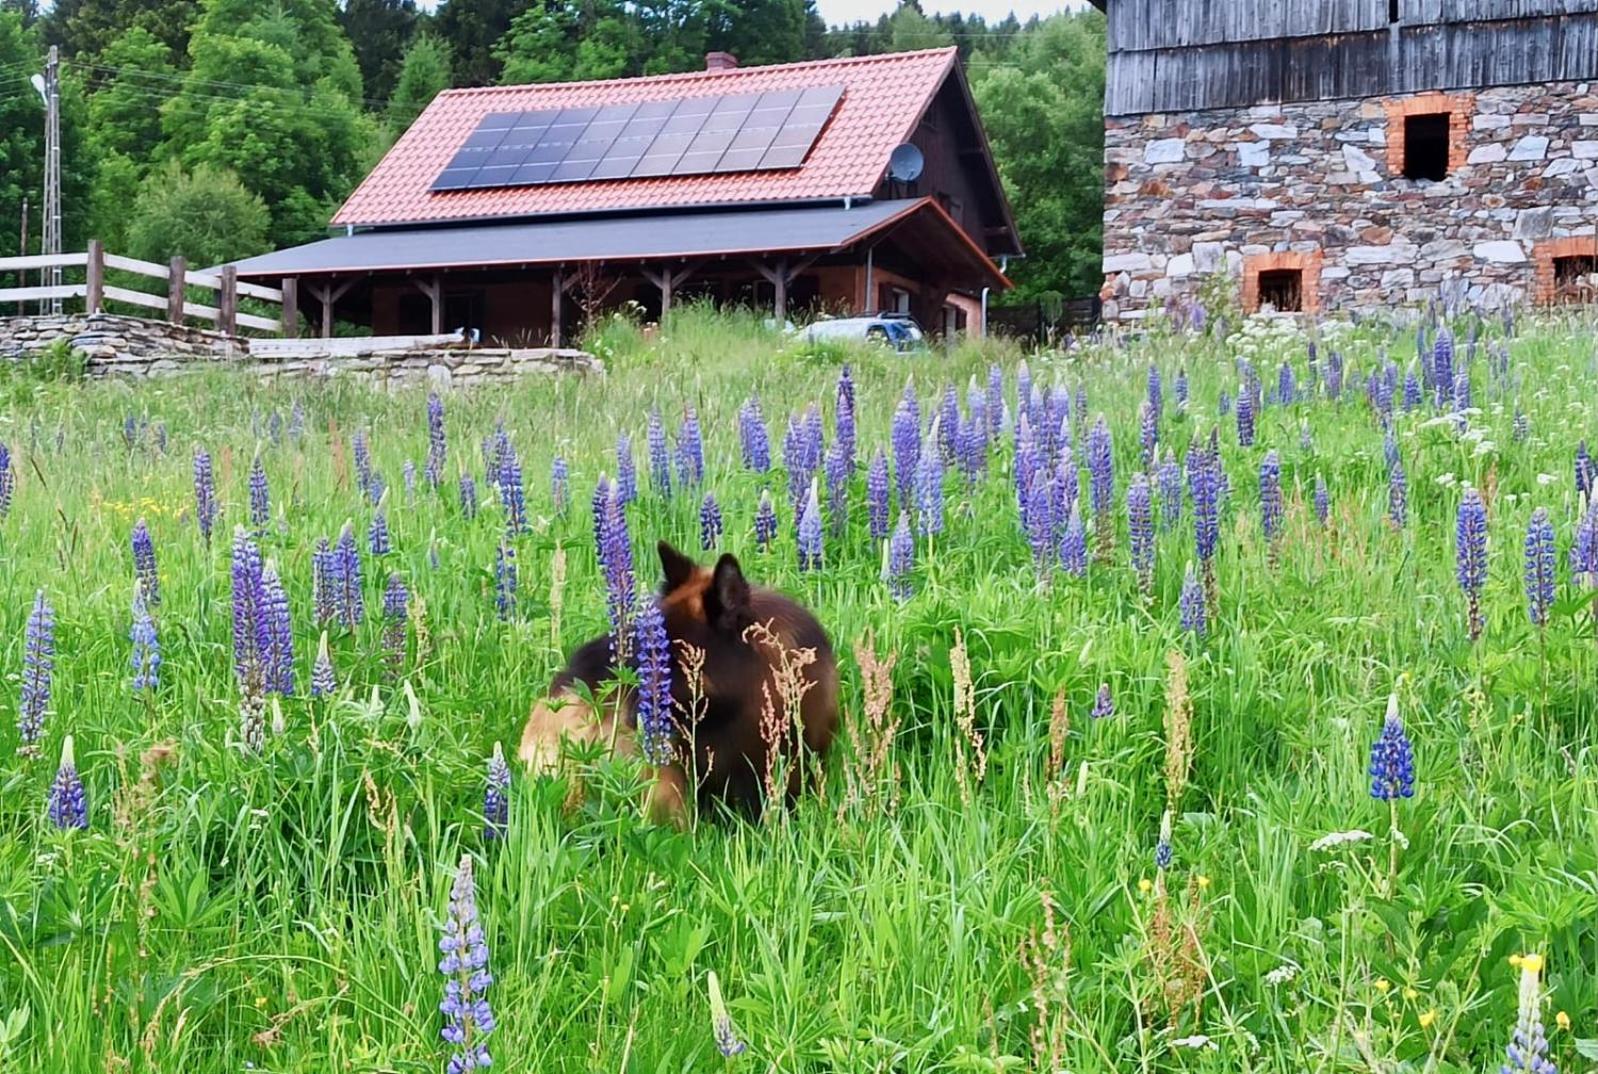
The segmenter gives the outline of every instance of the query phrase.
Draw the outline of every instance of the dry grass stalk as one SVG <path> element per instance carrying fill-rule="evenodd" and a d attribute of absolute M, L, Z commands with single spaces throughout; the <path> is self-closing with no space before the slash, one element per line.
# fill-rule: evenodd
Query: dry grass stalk
<path fill-rule="evenodd" d="M 849 719 L 849 730 L 853 745 L 853 759 L 848 771 L 849 791 L 839 810 L 839 820 L 851 803 L 870 801 L 880 808 L 893 809 L 897 794 L 897 765 L 890 771 L 890 758 L 900 719 L 891 713 L 893 692 L 892 673 L 899 657 L 891 652 L 880 658 L 876 655 L 874 634 L 869 630 L 855 647 L 855 659 L 860 670 L 864 718 Z"/>
<path fill-rule="evenodd" d="M 1191 724 L 1192 718 L 1192 704 L 1189 692 L 1186 659 L 1180 650 L 1171 650 L 1167 655 L 1168 678 L 1167 682 L 1165 723 L 1166 741 L 1165 777 L 1168 808 L 1174 810 L 1180 802 L 1190 772 L 1193 749 Z"/>
<path fill-rule="evenodd" d="M 1068 984 L 1070 955 L 1069 937 L 1057 927 L 1053 897 L 1047 889 L 1041 895 L 1044 918 L 1043 930 L 1032 929 L 1021 945 L 1021 961 L 1030 981 L 1036 1019 L 1030 1031 L 1033 1070 L 1039 1074 L 1051 1074 L 1062 1069 L 1070 1015 Z"/>
<path fill-rule="evenodd" d="M 558 651 L 560 647 L 563 599 L 567 568 L 567 559 L 564 547 L 557 544 L 552 555 L 550 571 L 551 575 L 550 590 L 551 644 Z"/>
<path fill-rule="evenodd" d="M 1066 750 L 1070 726 L 1069 712 L 1066 691 L 1062 688 L 1056 692 L 1052 702 L 1049 726 L 1049 739 L 1050 747 L 1046 788 L 1052 815 L 1057 817 L 1061 801 L 1069 794 L 1065 776 Z"/>
<path fill-rule="evenodd" d="M 745 639 L 765 651 L 769 672 L 768 680 L 762 684 L 763 703 L 759 729 L 766 748 L 764 780 L 767 809 L 764 814 L 769 823 L 779 811 L 772 808 L 785 798 L 794 766 L 802 767 L 805 761 L 802 745 L 802 707 L 804 698 L 814 685 L 805 670 L 816 661 L 816 649 L 791 647 L 766 623 L 754 623 L 745 632 Z"/>
<path fill-rule="evenodd" d="M 963 802 L 970 803 L 972 786 L 980 786 L 984 779 L 987 761 L 982 734 L 976 727 L 974 694 L 969 659 L 961 632 L 957 629 L 955 633 L 955 642 L 950 657 L 954 688 L 954 714 L 960 734 L 955 737 L 956 773 Z"/>
<path fill-rule="evenodd" d="M 1208 975 L 1201 937 L 1208 925 L 1209 913 L 1202 900 L 1203 881 L 1197 875 L 1189 879 L 1185 906 L 1172 901 L 1167 888 L 1166 873 L 1162 870 L 1156 876 L 1154 892 L 1154 912 L 1149 923 L 1147 941 L 1147 962 L 1153 970 L 1157 991 L 1148 1001 L 1149 1014 L 1162 1013 L 1171 1029 L 1175 1030 L 1185 1012 L 1191 1007 L 1192 1024 L 1199 1024 Z"/>

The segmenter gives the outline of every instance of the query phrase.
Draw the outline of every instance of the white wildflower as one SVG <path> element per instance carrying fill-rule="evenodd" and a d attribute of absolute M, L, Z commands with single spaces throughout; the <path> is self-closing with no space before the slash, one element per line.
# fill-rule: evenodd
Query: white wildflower
<path fill-rule="evenodd" d="M 1492 453 L 1496 450 L 1496 445 L 1493 441 L 1484 439 L 1478 443 L 1474 451 L 1474 455 L 1480 456 Z"/>
<path fill-rule="evenodd" d="M 1452 487 L 1457 483 L 1457 478 L 1455 474 L 1451 472 L 1447 472 L 1439 475 L 1436 479 L 1436 483 L 1444 487 Z"/>
<path fill-rule="evenodd" d="M 1554 475 L 1546 473 L 1539 473 L 1536 478 L 1538 484 L 1545 487 L 1554 484 L 1560 479 Z"/>
<path fill-rule="evenodd" d="M 1330 833 L 1319 838 L 1310 845 L 1310 851 L 1325 851 L 1346 845 L 1361 843 L 1372 839 L 1373 835 L 1367 831 L 1356 829 L 1347 831 Z"/>
<path fill-rule="evenodd" d="M 1299 968 L 1291 963 L 1285 963 L 1264 975 L 1264 982 L 1275 987 L 1289 983 L 1295 979 L 1299 972 Z"/>
<path fill-rule="evenodd" d="M 1194 1050 L 1207 1049 L 1213 1051 L 1218 1050 L 1218 1046 L 1207 1035 L 1196 1034 L 1190 1036 L 1176 1039 L 1171 1042 L 1172 1048 L 1184 1048 Z"/>

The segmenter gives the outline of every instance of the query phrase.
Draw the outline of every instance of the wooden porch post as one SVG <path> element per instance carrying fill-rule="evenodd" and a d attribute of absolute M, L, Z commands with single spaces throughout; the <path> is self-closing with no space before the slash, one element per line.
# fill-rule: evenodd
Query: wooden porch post
<path fill-rule="evenodd" d="M 758 262 L 753 263 L 756 271 L 772 285 L 774 290 L 774 314 L 779 328 L 785 323 L 788 300 L 788 290 L 790 283 L 819 258 L 820 254 L 815 254 L 792 263 L 786 258 L 779 258 L 774 269 Z"/>
<path fill-rule="evenodd" d="M 91 239 L 88 243 L 86 277 L 86 311 L 91 314 L 101 312 L 103 305 L 105 270 L 105 253 L 103 243 L 97 239 Z"/>
<path fill-rule="evenodd" d="M 564 273 L 562 268 L 558 267 L 553 272 L 552 281 L 550 343 L 551 348 L 559 349 L 562 345 L 562 317 L 565 288 Z"/>
<path fill-rule="evenodd" d="M 180 255 L 171 258 L 169 269 L 168 321 L 175 324 L 181 324 L 184 318 L 184 307 L 186 299 L 186 259 Z"/>
<path fill-rule="evenodd" d="M 282 298 L 280 320 L 280 334 L 285 338 L 297 338 L 299 331 L 299 321 L 297 295 L 297 278 L 287 277 L 281 281 Z"/>
<path fill-rule="evenodd" d="M 657 271 L 651 271 L 646 268 L 642 269 L 642 274 L 659 288 L 661 295 L 661 307 L 660 322 L 663 326 L 670 312 L 674 290 L 689 278 L 700 266 L 703 262 L 696 261 L 684 264 L 679 268 L 674 269 L 668 265 Z"/>
<path fill-rule="evenodd" d="M 232 265 L 222 267 L 221 276 L 221 285 L 218 303 L 218 330 L 227 335 L 232 336 L 237 334 L 237 308 L 238 300 L 236 267 Z"/>

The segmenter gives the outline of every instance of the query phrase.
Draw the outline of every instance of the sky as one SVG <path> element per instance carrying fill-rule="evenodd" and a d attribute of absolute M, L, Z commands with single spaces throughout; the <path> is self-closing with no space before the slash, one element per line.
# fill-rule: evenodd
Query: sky
<path fill-rule="evenodd" d="M 1023 21 L 1034 15 L 1045 16 L 1061 11 L 1085 6 L 1084 0 L 946 0 L 922 0 L 921 7 L 929 14 L 959 12 L 980 15 L 990 22 L 1001 20 L 1013 11 Z M 874 22 L 879 16 L 891 12 L 897 5 L 897 0 L 817 0 L 820 13 L 829 25 L 842 25 L 864 20 Z"/>

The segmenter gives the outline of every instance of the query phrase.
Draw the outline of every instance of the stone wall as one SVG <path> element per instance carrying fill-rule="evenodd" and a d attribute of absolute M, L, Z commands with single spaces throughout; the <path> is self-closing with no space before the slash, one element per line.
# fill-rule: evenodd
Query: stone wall
<path fill-rule="evenodd" d="M 457 348 L 384 350 L 378 341 L 363 347 L 357 340 L 341 339 L 327 351 L 319 351 L 319 340 L 275 342 L 272 356 L 250 356 L 248 339 L 230 337 L 210 331 L 139 318 L 104 314 L 72 314 L 0 318 L 0 360 L 19 360 L 62 339 L 85 356 L 88 375 L 138 378 L 197 372 L 219 363 L 264 377 L 350 377 L 366 382 L 399 386 L 427 380 L 444 389 L 502 382 L 526 375 L 603 373 L 603 363 L 585 352 L 568 349 Z"/>
<path fill-rule="evenodd" d="M 1557 83 L 1413 98 L 1326 101 L 1180 114 L 1109 117 L 1106 124 L 1106 196 L 1104 236 L 1105 319 L 1135 320 L 1219 271 L 1236 277 L 1240 299 L 1259 272 L 1281 267 L 1289 254 L 1318 268 L 1318 281 L 1304 305 L 1323 310 L 1382 307 L 1427 301 L 1448 285 L 1473 303 L 1493 306 L 1554 299 L 1553 258 L 1598 252 L 1598 89 L 1586 83 Z M 1388 153 L 1404 116 L 1421 106 L 1453 114 L 1450 173 L 1440 182 L 1403 178 L 1401 153 Z"/>
<path fill-rule="evenodd" d="M 125 371 L 119 367 L 130 359 L 145 372 L 174 370 L 184 361 L 237 359 L 246 353 L 247 341 L 211 331 L 136 317 L 76 312 L 52 315 L 0 317 L 0 360 L 18 360 L 62 340 L 86 356 L 90 374 Z"/>

